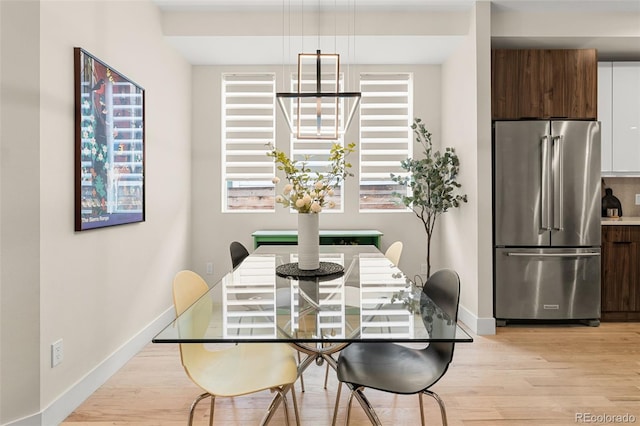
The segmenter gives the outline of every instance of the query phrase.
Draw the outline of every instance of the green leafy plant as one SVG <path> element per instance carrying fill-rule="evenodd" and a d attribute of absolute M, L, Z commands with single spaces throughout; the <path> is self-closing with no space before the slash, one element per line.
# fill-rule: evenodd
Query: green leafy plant
<path fill-rule="evenodd" d="M 334 188 L 348 176 L 354 176 L 349 170 L 352 166 L 345 158 L 355 150 L 355 143 L 351 143 L 346 146 L 334 143 L 330 149 L 329 158 L 329 166 L 326 173 L 314 172 L 309 168 L 308 163 L 310 156 L 305 156 L 304 161 L 294 161 L 287 157 L 285 153 L 276 149 L 273 145 L 269 144 L 270 151 L 266 154 L 274 159 L 278 169 L 284 172 L 288 182 L 283 189 L 282 195 L 276 195 L 276 202 L 286 207 L 292 208 L 301 213 L 320 213 L 324 207 L 333 208 L 335 203 L 327 199 L 334 194 Z M 279 177 L 274 177 L 272 181 L 277 185 L 280 181 Z"/>
<path fill-rule="evenodd" d="M 447 147 L 443 153 L 433 149 L 431 138 L 432 134 L 428 131 L 420 118 L 415 118 L 412 127 L 415 137 L 415 142 L 421 145 L 423 149 L 424 157 L 419 159 L 408 158 L 401 162 L 401 167 L 409 173 L 405 176 L 391 174 L 392 180 L 409 188 L 409 195 L 396 192 L 392 195 L 398 198 L 400 202 L 412 210 L 422 222 L 427 236 L 427 276 L 430 276 L 431 266 L 430 256 L 432 239 L 435 226 L 438 217 L 450 209 L 459 207 L 462 202 L 467 202 L 467 195 L 456 192 L 462 186 L 457 181 L 460 163 L 458 158 L 453 148 Z"/>

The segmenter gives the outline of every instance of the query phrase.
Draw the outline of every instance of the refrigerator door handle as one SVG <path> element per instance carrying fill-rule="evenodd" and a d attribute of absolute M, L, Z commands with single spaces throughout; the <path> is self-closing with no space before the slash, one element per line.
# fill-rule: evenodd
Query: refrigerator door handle
<path fill-rule="evenodd" d="M 563 140 L 562 136 L 554 136 L 552 139 L 552 159 L 553 193 L 553 230 L 559 231 L 563 231 L 563 183 Z"/>
<path fill-rule="evenodd" d="M 513 252 L 507 252 L 506 255 L 512 257 L 591 257 L 600 256 L 600 253 L 595 252 L 575 253 L 535 253 Z"/>
<path fill-rule="evenodd" d="M 551 187 L 551 183 L 549 165 L 549 135 L 545 135 L 541 137 L 541 154 L 542 158 L 541 164 L 542 168 L 541 173 L 541 210 L 541 230 L 548 231 L 552 230 L 550 223 L 550 201 L 549 199 Z"/>

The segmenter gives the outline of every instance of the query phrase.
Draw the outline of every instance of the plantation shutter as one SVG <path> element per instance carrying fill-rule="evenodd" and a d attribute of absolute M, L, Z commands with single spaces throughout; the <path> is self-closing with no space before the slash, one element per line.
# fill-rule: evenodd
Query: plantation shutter
<path fill-rule="evenodd" d="M 363 73 L 360 77 L 360 90 L 362 94 L 360 109 L 360 210 L 405 210 L 404 206 L 396 204 L 391 194 L 395 191 L 400 192 L 403 188 L 391 181 L 390 174 L 407 175 L 400 165 L 402 160 L 412 156 L 412 134 L 413 98 L 412 75 L 408 73 Z"/>
<path fill-rule="evenodd" d="M 275 173 L 275 165 L 272 158 L 266 155 L 269 150 L 267 143 L 275 143 L 275 74 L 222 74 L 222 179 L 225 187 L 223 205 L 226 205 L 226 210 L 262 210 L 275 208 L 275 190 L 271 181 Z"/>

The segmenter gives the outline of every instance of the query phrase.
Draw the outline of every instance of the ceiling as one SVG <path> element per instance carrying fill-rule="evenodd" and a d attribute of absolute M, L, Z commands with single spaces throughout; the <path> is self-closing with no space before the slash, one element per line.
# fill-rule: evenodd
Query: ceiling
<path fill-rule="evenodd" d="M 336 7 L 354 6 L 359 10 L 387 10 L 392 11 L 412 9 L 427 10 L 467 10 L 476 2 L 472 0 L 152 0 L 163 10 L 231 10 L 262 9 L 281 10 L 284 5 L 300 5 L 305 8 L 338 6 Z M 491 0 L 492 5 L 500 10 L 529 11 L 570 11 L 578 8 L 582 11 L 599 12 L 603 11 L 640 12 L 640 1 L 636 0 L 558 0 L 554 1 L 544 0 Z"/>
<path fill-rule="evenodd" d="M 438 64 L 443 62 L 462 40 L 463 36 L 399 35 L 375 35 L 341 36 L 324 36 L 292 37 L 287 48 L 287 52 L 299 52 L 306 46 L 318 44 L 324 50 L 323 45 L 331 46 L 330 51 L 345 52 L 348 43 L 353 43 L 356 47 L 347 58 L 341 58 L 344 63 L 375 64 Z M 373 12 L 441 11 L 452 12 L 469 10 L 475 2 L 471 0 L 152 0 L 162 11 L 171 12 L 223 12 L 264 11 L 281 12 L 284 7 L 301 8 L 308 12 L 321 8 L 355 8 L 356 13 Z M 211 36 L 195 35 L 191 36 L 167 36 L 167 40 L 193 65 L 225 65 L 280 64 L 297 60 L 293 53 L 290 59 L 284 60 L 283 36 L 221 35 Z M 601 60 L 622 59 L 640 60 L 640 42 L 638 37 L 533 37 L 503 38 L 493 37 L 491 46 L 506 48 L 597 48 Z M 616 12 L 640 13 L 640 0 L 491 0 L 492 12 L 569 12 L 577 10 L 589 13 Z"/>

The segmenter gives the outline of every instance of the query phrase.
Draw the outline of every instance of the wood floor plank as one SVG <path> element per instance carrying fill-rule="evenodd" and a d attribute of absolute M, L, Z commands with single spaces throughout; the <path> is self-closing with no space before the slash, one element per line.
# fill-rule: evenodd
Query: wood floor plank
<path fill-rule="evenodd" d="M 604 323 L 599 327 L 571 326 L 519 326 L 499 328 L 496 336 L 474 336 L 474 344 L 457 344 L 453 361 L 445 377 L 433 388 L 445 402 L 450 426 L 566 426 L 579 424 L 576 420 L 577 413 L 589 413 L 595 415 L 627 415 L 636 417 L 635 424 L 640 424 L 640 323 Z M 190 404 L 200 391 L 186 376 L 180 364 L 177 345 L 149 344 L 82 404 L 62 424 L 68 426 L 110 426 L 185 425 Z M 338 381 L 332 376 L 327 390 L 323 389 L 324 368 L 313 365 L 304 373 L 306 393 L 296 386 L 302 425 L 330 425 Z M 215 425 L 245 425 L 258 424 L 272 396 L 268 391 L 237 398 L 221 398 L 216 402 Z M 367 393 L 383 424 L 413 426 L 420 423 L 417 396 L 399 396 L 368 390 Z M 440 425 L 438 406 L 429 398 L 425 398 L 426 415 L 429 425 Z M 357 426 L 370 424 L 361 408 L 354 403 L 350 425 Z M 208 424 L 208 407 L 202 403 L 196 414 L 196 425 Z M 339 414 L 342 425 L 346 414 L 347 392 L 343 391 Z M 280 408 L 271 425 L 284 425 L 284 417 Z"/>

